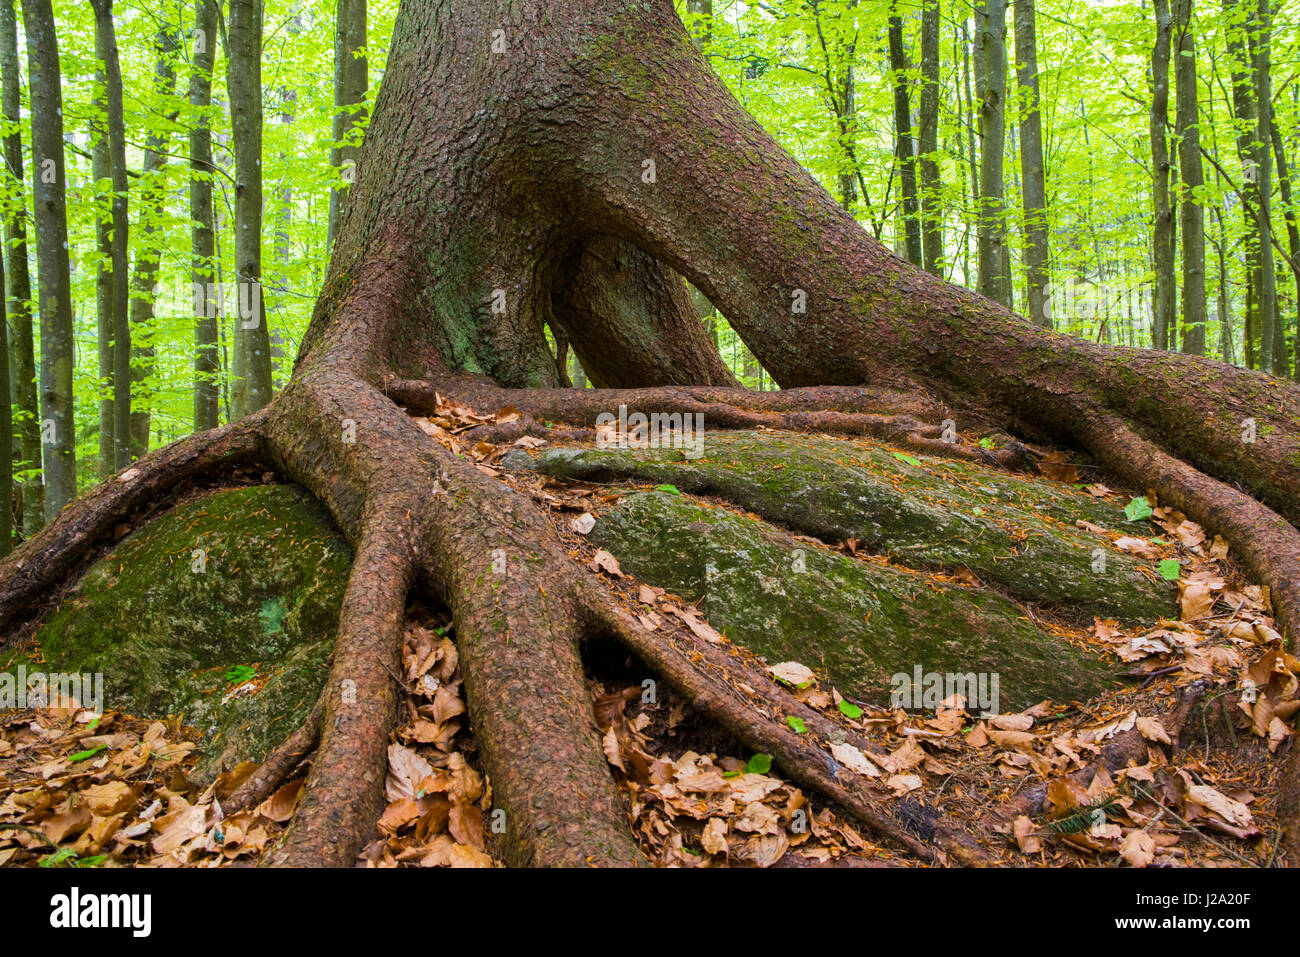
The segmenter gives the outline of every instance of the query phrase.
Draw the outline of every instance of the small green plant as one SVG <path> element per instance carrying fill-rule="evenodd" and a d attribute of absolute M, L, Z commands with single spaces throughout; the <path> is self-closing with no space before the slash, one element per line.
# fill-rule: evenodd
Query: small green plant
<path fill-rule="evenodd" d="M 241 664 L 232 667 L 226 671 L 224 676 L 227 683 L 234 684 L 239 684 L 247 681 L 256 676 L 256 670 L 248 665 Z"/>

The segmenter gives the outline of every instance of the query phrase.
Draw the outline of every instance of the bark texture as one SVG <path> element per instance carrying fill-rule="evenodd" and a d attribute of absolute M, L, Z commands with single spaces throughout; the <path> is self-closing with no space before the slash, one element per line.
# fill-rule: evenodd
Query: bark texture
<path fill-rule="evenodd" d="M 1035 326 L 996 302 L 946 283 L 881 246 L 742 109 L 707 64 L 667 0 L 556 0 L 508 5 L 413 0 L 404 5 L 325 284 L 290 381 L 269 406 L 231 426 L 169 445 L 101 485 L 0 566 L 0 621 L 16 618 L 122 516 L 178 479 L 250 460 L 266 461 L 320 499 L 356 550 L 316 733 L 289 737 L 281 764 L 318 737 L 302 805 L 270 863 L 350 864 L 376 823 L 398 692 L 403 610 L 409 590 L 428 591 L 452 610 L 471 718 L 497 807 L 506 812 L 506 855 L 514 864 L 625 866 L 639 862 L 586 693 L 580 651 L 585 641 L 617 640 L 750 747 L 773 755 L 782 769 L 842 804 L 881 835 L 927 860 L 981 861 L 976 840 L 883 808 L 869 782 L 826 761 L 830 727 L 755 669 L 731 675 L 728 651 L 678 631 L 647 631 L 569 551 L 548 510 L 433 439 L 408 412 L 438 408 L 440 396 L 489 412 L 513 404 L 520 418 L 464 433 L 466 441 L 536 432 L 578 434 L 623 403 L 661 412 L 703 412 L 711 427 L 800 429 L 888 435 L 904 445 L 1015 466 L 1025 449 L 1011 442 L 987 459 L 981 447 L 944 443 L 942 421 L 983 422 L 1087 448 L 1112 471 L 1226 537 L 1272 594 L 1279 621 L 1293 636 L 1300 616 L 1300 392 L 1293 384 L 1193 357 L 1082 342 Z M 731 384 L 682 293 L 683 276 L 725 315 L 783 391 L 754 394 Z M 606 389 L 566 389 L 545 329 L 560 327 Z M 800 736 L 771 715 L 805 715 L 810 735 Z"/>

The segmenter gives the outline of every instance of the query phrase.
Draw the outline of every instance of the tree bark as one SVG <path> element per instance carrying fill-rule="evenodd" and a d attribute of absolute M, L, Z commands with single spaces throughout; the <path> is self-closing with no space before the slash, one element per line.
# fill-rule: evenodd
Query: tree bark
<path fill-rule="evenodd" d="M 151 425 L 155 351 L 152 338 L 157 283 L 162 252 L 159 243 L 162 237 L 161 222 L 165 214 L 166 194 L 162 173 L 167 161 L 169 138 L 165 131 L 151 127 L 145 138 L 140 182 L 138 246 L 131 286 L 130 322 L 132 330 L 130 382 L 136 401 L 130 417 L 130 452 L 132 459 L 138 459 L 148 451 Z M 154 85 L 157 108 L 164 110 L 175 91 L 174 59 L 178 41 L 173 27 L 163 24 L 156 35 Z M 168 124 L 175 121 L 177 112 L 173 107 L 163 117 Z"/>
<path fill-rule="evenodd" d="M 893 91 L 895 138 L 895 156 L 900 175 L 904 245 L 907 261 L 920 266 L 923 261 L 922 241 L 917 190 L 916 161 L 916 145 L 912 136 L 907 73 L 909 65 L 903 38 L 902 18 L 891 12 L 888 27 L 888 42 Z M 890 8 L 896 10 L 896 1 Z"/>
<path fill-rule="evenodd" d="M 905 447 L 949 448 L 937 435 L 943 417 L 993 419 L 1030 437 L 1081 445 L 1111 472 L 1224 537 L 1270 595 L 1284 634 L 1294 639 L 1300 618 L 1300 388 L 1293 384 L 1189 356 L 1102 345 L 1047 332 L 989 299 L 946 283 L 885 249 L 742 109 L 691 41 L 667 0 L 559 0 L 511 5 L 414 0 L 402 5 L 381 90 L 324 286 L 289 383 L 269 406 L 224 429 L 195 435 L 148 455 L 130 481 L 104 482 L 0 567 L 0 624 L 18 615 L 124 516 L 155 499 L 169 484 L 257 460 L 305 486 L 326 506 L 357 549 L 321 709 L 319 740 L 298 811 L 269 863 L 350 865 L 376 825 L 397 701 L 403 611 L 411 589 L 427 590 L 451 609 L 476 741 L 506 823 L 503 852 L 512 864 L 635 865 L 639 858 L 588 701 L 580 650 L 586 643 L 614 639 L 741 740 L 924 860 L 943 858 L 873 804 L 871 783 L 829 763 L 820 742 L 835 731 L 754 668 L 732 677 L 727 647 L 645 628 L 603 582 L 573 560 L 548 508 L 431 439 L 409 413 L 437 410 L 440 397 L 485 411 L 515 406 L 514 435 L 558 421 L 589 431 L 597 414 L 620 406 L 707 414 L 711 423 L 897 435 Z M 708 339 L 684 342 L 680 311 L 647 309 L 677 295 L 650 281 L 619 288 L 613 255 L 650 280 L 683 275 L 718 307 L 783 390 L 760 394 L 726 385 L 660 385 L 678 349 L 707 371 Z M 601 356 L 612 390 L 565 389 L 544 332 L 560 301 L 588 303 L 572 341 L 652 340 L 656 315 L 665 339 L 648 356 Z M 775 714 L 804 717 L 812 734 L 797 735 Z M 980 855 L 950 841 L 943 852 L 969 862 Z M 1244 418 L 1267 440 L 1241 442 Z"/>
<path fill-rule="evenodd" d="M 919 164 L 924 262 L 927 271 L 937 276 L 941 275 L 944 260 L 942 206 L 942 182 L 937 158 L 938 146 L 940 80 L 940 0 L 924 0 L 921 17 L 921 63 L 922 85 L 920 98 L 919 145 L 921 155 Z"/>
<path fill-rule="evenodd" d="M 128 179 L 123 108 L 123 88 L 111 0 L 94 0 L 96 31 L 96 55 L 103 67 L 105 95 L 107 161 L 113 192 L 111 207 L 111 243 L 108 248 L 111 261 L 107 288 L 111 345 L 105 356 L 111 363 L 111 372 L 101 367 L 101 374 L 112 385 L 111 418 L 108 435 L 111 442 L 111 465 L 107 462 L 101 434 L 101 471 L 111 472 L 126 467 L 130 460 L 131 380 L 131 329 L 129 319 L 129 252 Z M 101 410 L 101 431 L 106 422 Z"/>
<path fill-rule="evenodd" d="M 981 124 L 979 230 L 979 291 L 987 297 L 1009 308 L 1012 302 L 1008 266 L 1009 255 L 1003 174 L 1005 143 L 1006 56 L 1005 27 L 1006 0 L 977 0 L 977 37 L 976 60 L 983 66 L 977 77 L 983 77 L 982 89 L 979 93 Z"/>
<path fill-rule="evenodd" d="M 1154 0 L 1155 7 L 1156 31 L 1151 60 L 1152 100 L 1149 128 L 1152 152 L 1153 235 L 1153 348 L 1160 350 L 1170 349 L 1170 335 L 1176 321 L 1176 301 L 1174 211 L 1170 198 L 1170 161 L 1167 129 L 1168 123 L 1169 71 L 1172 41 L 1172 21 L 1167 0 Z"/>
<path fill-rule="evenodd" d="M 263 219 L 261 50 L 263 17 L 263 0 L 231 0 L 228 21 L 228 92 L 230 100 L 235 159 L 235 255 L 237 287 L 234 343 L 236 380 L 233 388 L 232 411 L 237 419 L 263 408 L 271 399 L 273 390 L 271 348 L 261 276 L 262 266 L 261 236 Z"/>
<path fill-rule="evenodd" d="M 12 407 L 7 400 L 10 392 L 10 370 L 8 336 L 0 332 L 0 557 L 7 555 L 13 548 L 14 485 L 13 478 L 13 432 Z M 4 264 L 0 256 L 0 289 L 3 289 Z"/>
<path fill-rule="evenodd" d="M 219 392 L 218 377 L 220 373 L 218 314 L 216 302 L 209 302 L 208 287 L 216 282 L 213 189 L 214 164 L 212 150 L 211 119 L 211 93 L 218 20 L 216 0 L 195 0 L 196 18 L 192 52 L 193 64 L 189 85 L 189 103 L 194 112 L 193 125 L 189 132 L 189 212 L 191 220 L 191 278 L 196 294 L 192 297 L 196 305 L 194 373 L 194 431 L 216 428 L 219 421 Z M 197 296 L 197 287 L 202 287 L 203 295 Z"/>
<path fill-rule="evenodd" d="M 1204 211 L 1197 193 L 1204 184 L 1199 129 L 1195 35 L 1192 26 L 1193 0 L 1175 0 L 1175 29 L 1177 56 L 1175 71 L 1176 99 L 1176 133 L 1179 145 L 1180 171 L 1183 286 L 1182 301 L 1182 351 L 1187 354 L 1204 355 L 1206 346 L 1206 322 Z"/>
<path fill-rule="evenodd" d="M 8 258 L 6 274 L 7 328 L 10 368 L 10 391 L 8 395 L 18 413 L 19 458 L 16 467 L 30 475 L 19 483 L 22 500 L 22 530 L 27 537 L 35 534 L 44 522 L 44 490 L 41 475 L 40 421 L 26 230 L 24 164 L 20 119 L 20 66 L 17 39 L 15 0 L 0 0 L 0 107 L 10 130 L 4 137 L 3 149 L 8 186 L 14 193 L 12 213 L 4 219 L 4 235 Z"/>
<path fill-rule="evenodd" d="M 1296 312 L 1296 335 L 1300 338 L 1300 225 L 1295 204 L 1290 170 L 1284 146 L 1275 117 L 1269 126 L 1276 166 L 1279 191 L 1283 206 L 1290 254 L 1290 266 L 1295 284 L 1296 296 L 1294 305 Z M 1300 379 L 1300 355 L 1295 355 L 1292 371 Z"/>
<path fill-rule="evenodd" d="M 1259 280 L 1258 299 L 1261 324 L 1261 357 L 1267 357 L 1261 368 L 1283 377 L 1290 373 L 1286 339 L 1277 294 L 1273 247 L 1273 231 L 1271 218 L 1273 183 L 1273 171 L 1270 144 L 1273 108 L 1271 62 L 1272 0 L 1257 0 L 1256 27 L 1249 35 L 1248 42 L 1252 50 L 1251 64 L 1255 89 L 1256 129 L 1252 131 L 1252 146 L 1257 166 L 1259 211 L 1259 241 L 1258 260 Z"/>
<path fill-rule="evenodd" d="M 28 52 L 34 174 L 34 204 L 37 235 L 38 299 L 41 329 L 40 407 L 45 489 L 44 513 L 47 522 L 51 521 L 76 498 L 76 477 L 73 372 L 75 345 L 71 297 L 66 215 L 66 186 L 63 147 L 63 110 L 59 56 L 50 0 L 22 0 Z"/>
<path fill-rule="evenodd" d="M 368 69 L 364 49 L 366 45 L 366 0 L 337 0 L 334 58 L 334 103 L 333 138 L 336 144 L 331 150 L 331 166 L 347 178 L 353 175 L 356 158 L 360 145 L 355 131 L 365 122 L 365 100 L 368 87 Z M 339 220 L 346 210 L 347 187 L 331 189 L 329 211 L 328 244 L 332 246 Z"/>
<path fill-rule="evenodd" d="M 1036 12 L 1034 0 L 1015 0 L 1014 17 L 1018 84 L 1020 88 L 1020 154 L 1023 183 L 1022 189 L 1026 236 L 1025 259 L 1028 315 L 1032 322 L 1044 328 L 1052 328 L 1048 270 L 1049 246 L 1039 90 L 1036 38 Z"/>

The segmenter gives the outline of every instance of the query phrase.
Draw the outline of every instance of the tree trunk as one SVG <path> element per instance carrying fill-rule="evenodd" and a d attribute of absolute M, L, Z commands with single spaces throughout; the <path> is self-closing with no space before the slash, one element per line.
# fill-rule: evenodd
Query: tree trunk
<path fill-rule="evenodd" d="M 1168 120 L 1169 74 L 1172 39 L 1172 23 L 1167 0 L 1155 0 L 1156 32 L 1151 61 L 1151 72 L 1153 92 L 1149 127 L 1152 152 L 1153 236 L 1153 348 L 1163 350 L 1170 348 L 1170 336 L 1176 320 L 1176 300 L 1174 211 L 1170 199 L 1170 161 L 1167 132 Z"/>
<path fill-rule="evenodd" d="M 1010 307 L 1011 295 L 1008 279 L 1007 219 L 1004 198 L 1003 166 L 1005 141 L 1006 49 L 1005 36 L 1006 0 L 977 0 L 977 34 L 976 61 L 983 66 L 976 76 L 984 79 L 979 95 L 981 123 L 981 160 L 979 222 L 979 291 L 988 298 Z"/>
<path fill-rule="evenodd" d="M 8 554 L 13 548 L 13 532 L 14 496 L 13 467 L 14 463 L 12 407 L 7 400 L 10 392 L 10 370 L 8 336 L 0 333 L 0 558 Z M 3 259 L 0 257 L 0 289 L 2 289 L 4 272 Z"/>
<path fill-rule="evenodd" d="M 919 120 L 920 176 L 924 264 L 927 271 L 937 276 L 941 275 L 944 260 L 942 210 L 942 181 L 937 158 L 938 148 L 940 77 L 940 0 L 925 0 L 921 17 L 921 65 L 922 83 Z"/>
<path fill-rule="evenodd" d="M 40 405 L 45 489 L 44 514 L 48 523 L 76 498 L 76 478 L 73 373 L 75 350 L 66 219 L 66 186 L 63 150 L 63 119 L 59 56 L 50 0 L 23 0 L 24 24 L 27 38 L 32 126 L 35 225 L 37 233 L 38 297 L 41 331 Z"/>
<path fill-rule="evenodd" d="M 195 0 L 196 16 L 192 53 L 193 63 L 189 87 L 189 103 L 195 114 L 189 134 L 189 212 L 191 220 L 191 278 L 195 293 L 194 416 L 194 431 L 216 428 L 219 423 L 219 397 L 218 304 L 208 296 L 209 285 L 216 282 L 213 189 L 214 166 L 211 131 L 211 90 L 218 22 L 216 0 Z"/>
<path fill-rule="evenodd" d="M 916 145 L 912 136 L 907 73 L 908 59 L 903 40 L 902 18 L 891 12 L 888 28 L 888 42 L 893 91 L 895 138 L 895 156 L 900 175 L 904 245 L 907 261 L 920 266 L 923 260 L 921 229 L 917 189 L 916 162 Z"/>
<path fill-rule="evenodd" d="M 1039 91 L 1039 75 L 1037 61 L 1035 0 L 1015 0 L 1014 17 L 1018 84 L 1023 101 L 1020 106 L 1020 152 L 1026 237 L 1025 258 L 1028 314 L 1032 322 L 1044 328 L 1052 328 L 1048 282 L 1049 241 Z"/>
<path fill-rule="evenodd" d="M 237 419 L 263 408 L 271 399 L 273 391 L 271 349 L 261 277 L 262 267 L 261 237 L 263 220 L 261 51 L 263 14 L 262 0 L 231 0 L 228 21 L 228 92 L 230 100 L 235 158 L 235 252 L 237 295 L 230 298 L 236 303 L 234 343 L 236 380 L 233 389 L 232 411 Z"/>
<path fill-rule="evenodd" d="M 333 138 L 336 144 L 331 150 L 331 166 L 340 172 L 347 182 L 352 177 L 359 146 L 357 130 L 365 123 L 365 100 L 368 87 L 367 61 L 363 51 L 366 46 L 366 0 L 337 0 L 334 58 L 334 105 Z M 347 187 L 331 189 L 329 210 L 328 243 L 332 246 L 338 223 L 346 209 Z"/>
<path fill-rule="evenodd" d="M 1295 307 L 1296 313 L 1296 342 L 1300 342 L 1300 225 L 1294 200 L 1290 170 L 1283 142 L 1275 118 L 1270 125 L 1270 132 L 1276 165 L 1279 190 L 1283 206 L 1288 238 L 1288 248 L 1290 252 L 1290 265 L 1296 289 Z M 1296 377 L 1300 379 L 1300 346 L 1298 348 L 1292 369 Z"/>
<path fill-rule="evenodd" d="M 107 417 L 101 409 L 101 432 L 107 423 L 111 447 L 111 463 L 105 453 L 104 438 L 101 434 L 101 474 L 126 467 L 130 460 L 131 374 L 130 356 L 131 340 L 129 317 L 129 253 L 128 178 L 123 110 L 123 88 L 111 0 L 95 0 L 96 54 L 103 68 L 105 90 L 106 140 L 103 144 L 113 191 L 111 206 L 111 243 L 101 238 L 101 251 L 107 251 L 112 263 L 107 275 L 106 301 L 109 348 L 101 351 L 101 376 L 111 384 L 111 416 Z M 103 359 L 108 359 L 112 369 L 103 368 Z"/>
<path fill-rule="evenodd" d="M 1258 269 L 1259 273 L 1258 301 L 1261 324 L 1261 368 L 1281 377 L 1290 374 L 1285 334 L 1278 301 L 1273 250 L 1273 232 L 1271 219 L 1273 170 L 1270 145 L 1273 107 L 1271 64 L 1271 39 L 1272 23 L 1271 0 L 1257 0 L 1255 29 L 1249 34 L 1248 43 L 1252 50 L 1251 63 L 1255 89 L 1256 127 L 1251 134 L 1258 181 L 1259 225 Z"/>
<path fill-rule="evenodd" d="M 109 141 L 106 125 L 100 118 L 106 111 L 106 101 L 98 89 L 92 106 L 97 116 L 92 122 L 92 177 L 95 187 L 96 248 L 99 255 L 96 276 L 96 299 L 98 375 L 97 390 L 99 419 L 98 436 L 98 476 L 102 481 L 116 471 L 115 460 L 113 388 L 113 297 L 114 275 L 113 271 L 112 186 L 108 186 L 108 195 L 104 197 L 99 185 L 106 182 L 111 184 L 112 170 Z M 96 70 L 96 85 L 101 90 L 106 80 L 102 67 Z"/>
<path fill-rule="evenodd" d="M 24 165 L 20 116 L 20 64 L 17 43 L 15 0 L 0 0 L 0 105 L 9 130 L 3 140 L 4 166 L 14 198 L 11 215 L 5 218 L 4 235 L 8 256 L 8 267 L 6 271 L 7 329 L 10 369 L 10 399 L 20 418 L 18 426 L 19 450 L 18 469 L 30 475 L 19 483 L 22 499 L 22 530 L 26 536 L 34 535 L 43 525 L 44 490 L 41 475 L 41 439 L 26 228 Z"/>
<path fill-rule="evenodd" d="M 1192 24 L 1193 0 L 1175 0 L 1175 29 L 1177 56 L 1175 71 L 1176 97 L 1176 134 L 1179 141 L 1183 280 L 1181 349 L 1186 354 L 1204 355 L 1206 344 L 1206 321 L 1204 211 L 1197 193 L 1204 183 L 1200 145 L 1195 40 Z"/>
<path fill-rule="evenodd" d="M 166 132 L 151 126 L 144 143 L 144 155 L 140 178 L 138 245 L 131 287 L 130 323 L 132 331 L 130 382 L 136 402 L 130 416 L 130 452 L 132 459 L 139 459 L 149 450 L 155 354 L 152 329 L 161 254 L 162 220 L 165 214 L 166 192 L 162 173 L 167 161 L 169 140 Z M 178 43 L 174 28 L 164 24 L 156 35 L 154 84 L 157 108 L 163 109 L 175 91 L 174 58 Z M 176 111 L 172 109 L 162 118 L 169 124 L 175 121 Z"/>
<path fill-rule="evenodd" d="M 512 864 L 599 866 L 637 863 L 622 797 L 611 778 L 584 681 L 581 648 L 611 639 L 744 743 L 924 860 L 988 861 L 948 830 L 928 845 L 878 804 L 868 780 L 830 763 L 822 745 L 836 729 L 729 651 L 674 625 L 652 630 L 631 615 L 609 585 L 571 557 L 550 509 L 432 439 L 409 413 L 436 412 L 441 398 L 487 411 L 515 407 L 510 421 L 462 433 L 462 441 L 590 428 L 619 405 L 710 416 L 710 428 L 837 429 L 985 462 L 985 449 L 943 442 L 943 418 L 995 420 L 1028 436 L 1083 446 L 1108 470 L 1221 535 L 1269 593 L 1283 632 L 1294 639 L 1300 614 L 1300 386 L 1189 356 L 1100 345 L 1044 331 L 989 299 L 944 282 L 886 250 L 743 110 L 694 46 L 668 0 L 563 0 L 518 4 L 409 0 L 399 12 L 386 71 L 333 258 L 290 382 L 268 407 L 216 432 L 196 434 L 148 455 L 131 480 L 104 483 L 0 567 L 0 625 L 60 579 L 121 518 L 178 483 L 257 460 L 307 487 L 329 510 L 356 550 L 317 726 L 318 740 L 298 810 L 270 864 L 351 864 L 376 825 L 396 713 L 407 594 L 427 590 L 451 609 L 475 739 L 505 824 L 503 853 Z M 782 390 L 761 394 L 722 384 L 669 385 L 683 355 L 702 378 L 719 363 L 695 314 L 676 310 L 679 273 L 720 309 Z M 621 340 L 654 343 L 648 355 L 601 354 L 604 379 L 619 389 L 564 389 L 545 334 L 560 301 L 586 304 L 565 326 L 575 346 Z M 1264 440 L 1242 447 L 1240 422 L 1249 417 Z M 796 735 L 781 716 L 800 716 L 814 734 Z M 1020 461 L 1012 446 L 991 451 L 996 464 Z"/>

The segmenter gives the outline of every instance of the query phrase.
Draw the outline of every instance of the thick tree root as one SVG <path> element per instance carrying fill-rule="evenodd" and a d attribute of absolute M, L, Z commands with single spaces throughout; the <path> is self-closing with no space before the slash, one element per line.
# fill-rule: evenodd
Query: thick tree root
<path fill-rule="evenodd" d="M 466 389 L 457 384 L 404 380 L 387 384 L 386 394 L 411 410 L 432 411 L 439 395 L 450 396 L 481 409 L 511 406 L 524 410 L 533 422 L 538 418 L 552 419 L 591 429 L 600 414 L 616 414 L 620 404 L 632 412 L 700 415 L 706 428 L 743 430 L 760 428 L 870 436 L 931 455 L 957 459 L 995 467 L 1026 468 L 1033 462 L 1026 448 L 1018 443 L 995 449 L 959 444 L 954 435 L 946 437 L 942 422 L 948 415 L 921 396 L 902 394 L 893 391 L 840 388 L 794 390 L 772 393 L 721 387 L 667 387 L 643 389 L 555 390 L 507 390 L 475 383 Z M 881 413 L 806 407 L 810 398 L 824 391 L 851 407 L 905 409 L 909 411 Z M 933 421 L 921 421 L 911 410 L 925 410 Z M 524 435 L 528 428 L 522 425 L 511 431 Z M 512 434 L 486 431 L 483 436 Z"/>
<path fill-rule="evenodd" d="M 387 743 L 397 714 L 398 697 L 394 676 L 400 674 L 400 651 L 403 638 L 403 614 L 413 568 L 412 543 L 398 522 L 376 522 L 367 528 L 357 552 L 344 602 L 331 672 L 324 692 L 319 744 L 297 813 L 278 847 L 263 861 L 279 866 L 351 866 L 382 810 L 382 784 L 387 767 Z"/>
<path fill-rule="evenodd" d="M 323 710 L 323 699 L 319 699 L 304 723 L 288 736 L 262 763 L 254 772 L 231 793 L 221 807 L 227 816 L 257 805 L 273 794 L 309 757 L 315 749 L 319 740 Z"/>
<path fill-rule="evenodd" d="M 790 777 L 840 804 L 881 838 L 926 861 L 942 862 L 949 858 L 962 864 L 986 864 L 990 858 L 969 835 L 935 822 L 939 816 L 889 800 L 870 784 L 869 779 L 837 763 L 827 750 L 832 743 L 844 742 L 879 758 L 883 756 L 879 747 L 797 700 L 762 671 L 746 665 L 734 647 L 706 644 L 681 625 L 648 632 L 599 585 L 587 586 L 587 614 L 594 629 L 614 637 L 692 702 L 693 706 L 757 752 L 770 754 Z M 802 718 L 808 733 L 796 734 L 785 721 L 786 717 Z"/>
<path fill-rule="evenodd" d="M 101 483 L 22 546 L 0 565 L 0 629 L 24 614 L 41 594 L 60 581 L 95 542 L 111 535 L 115 525 L 140 506 L 164 495 L 183 480 L 209 475 L 257 459 L 263 450 L 261 429 L 266 417 L 258 415 L 219 429 L 198 433 L 159 449 Z"/>
<path fill-rule="evenodd" d="M 1161 502 L 1179 508 L 1214 534 L 1220 534 L 1230 542 L 1252 574 L 1269 587 L 1274 611 L 1283 633 L 1294 646 L 1300 634 L 1300 530 L 1265 505 L 1240 490 L 1200 472 L 1166 452 L 1125 425 L 1120 419 L 1097 412 L 1081 421 L 1078 432 L 1090 451 L 1112 471 L 1157 493 Z"/>

